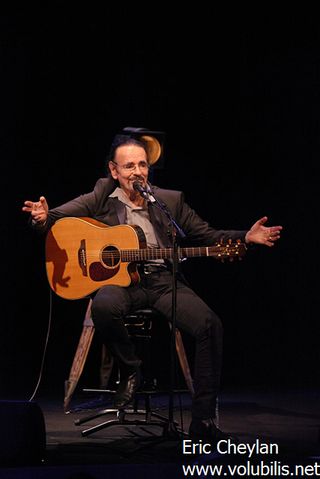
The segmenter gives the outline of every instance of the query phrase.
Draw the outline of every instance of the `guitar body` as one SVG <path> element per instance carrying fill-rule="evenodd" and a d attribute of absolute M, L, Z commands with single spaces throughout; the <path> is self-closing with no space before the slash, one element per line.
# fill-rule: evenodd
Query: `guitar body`
<path fill-rule="evenodd" d="M 66 299 L 77 299 L 85 297 L 103 286 L 110 284 L 122 286 L 127 286 L 140 280 L 135 263 L 121 261 L 121 250 L 141 249 L 146 248 L 146 241 L 142 229 L 137 226 L 123 225 L 110 227 L 90 218 L 65 217 L 57 221 L 48 233 L 46 240 L 46 267 L 49 284 L 56 294 Z"/>
<path fill-rule="evenodd" d="M 91 218 L 66 217 L 57 221 L 48 233 L 46 241 L 46 267 L 49 284 L 56 294 L 66 299 L 78 299 L 86 296 L 106 285 L 115 285 L 126 287 L 133 283 L 137 283 L 140 279 L 137 269 L 137 263 L 161 259 L 172 259 L 173 252 L 172 248 L 147 248 L 146 239 L 143 231 L 139 226 L 131 225 L 120 225 L 111 227 Z M 179 258 L 206 256 L 211 256 L 221 260 L 227 259 L 231 261 L 235 258 L 241 259 L 246 251 L 246 246 L 238 240 L 234 243 L 229 239 L 227 243 L 221 242 L 213 246 L 204 246 L 178 249 Z"/>

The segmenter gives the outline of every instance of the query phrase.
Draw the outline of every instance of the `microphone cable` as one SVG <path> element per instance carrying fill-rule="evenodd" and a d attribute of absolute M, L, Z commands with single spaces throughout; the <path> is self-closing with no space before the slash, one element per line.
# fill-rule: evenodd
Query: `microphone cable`
<path fill-rule="evenodd" d="M 46 337 L 43 351 L 40 369 L 37 383 L 33 392 L 31 396 L 28 400 L 29 402 L 33 401 L 34 398 L 37 393 L 39 387 L 42 379 L 45 361 L 47 350 L 50 334 L 51 330 L 52 318 L 52 298 L 53 296 L 51 288 L 49 288 L 49 308 L 48 325 Z"/>

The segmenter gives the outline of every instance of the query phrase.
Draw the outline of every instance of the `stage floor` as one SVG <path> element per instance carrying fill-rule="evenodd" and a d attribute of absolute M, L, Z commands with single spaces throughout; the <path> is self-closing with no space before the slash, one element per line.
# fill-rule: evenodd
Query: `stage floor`
<path fill-rule="evenodd" d="M 263 461 L 269 467 L 279 467 L 284 464 L 302 464 L 313 465 L 316 461 L 320 462 L 320 391 L 285 391 L 236 391 L 222 394 L 219 401 L 219 412 L 220 428 L 236 436 L 241 444 L 253 445 L 259 443 L 262 448 L 258 454 L 252 453 L 251 457 L 246 454 L 232 452 L 224 454 L 214 451 L 210 454 L 189 455 L 183 454 L 182 445 L 183 437 L 162 437 L 162 428 L 158 426 L 110 426 L 83 438 L 81 431 L 91 426 L 108 420 L 111 416 L 101 417 L 76 427 L 74 421 L 111 405 L 111 398 L 97 393 L 75 393 L 71 406 L 72 411 L 66 415 L 63 410 L 63 397 L 58 398 L 46 396 L 36 399 L 43 412 L 46 426 L 47 448 L 44 464 L 33 467 L 0 469 L 0 476 L 9 479 L 19 477 L 98 478 L 111 477 L 144 477 L 143 472 L 154 479 L 161 477 L 186 477 L 182 470 L 182 464 L 241 464 L 246 462 Z M 183 428 L 187 432 L 190 421 L 190 395 L 184 392 L 174 397 L 174 418 L 180 424 L 183 417 Z M 167 416 L 168 410 L 168 396 L 159 394 L 152 398 L 152 409 L 159 414 Z M 267 453 L 264 444 L 272 444 L 277 444 L 279 454 L 273 455 Z"/>

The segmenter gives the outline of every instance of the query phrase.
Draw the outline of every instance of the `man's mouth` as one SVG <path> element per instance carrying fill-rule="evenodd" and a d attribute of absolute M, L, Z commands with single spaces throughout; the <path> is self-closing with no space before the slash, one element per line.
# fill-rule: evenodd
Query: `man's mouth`
<path fill-rule="evenodd" d="M 142 184 L 143 186 L 144 182 L 144 178 L 140 177 L 133 177 L 135 178 L 131 178 L 130 181 L 132 184 L 137 181 L 138 182 Z"/>

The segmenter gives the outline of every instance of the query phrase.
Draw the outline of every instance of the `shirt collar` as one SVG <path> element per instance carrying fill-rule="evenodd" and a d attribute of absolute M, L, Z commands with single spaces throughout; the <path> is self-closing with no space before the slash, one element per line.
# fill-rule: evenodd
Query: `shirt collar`
<path fill-rule="evenodd" d="M 133 204 L 123 190 L 119 187 L 118 187 L 108 196 L 111 197 L 116 197 L 120 201 L 133 210 L 142 210 L 146 209 L 145 206 L 137 206 Z"/>

